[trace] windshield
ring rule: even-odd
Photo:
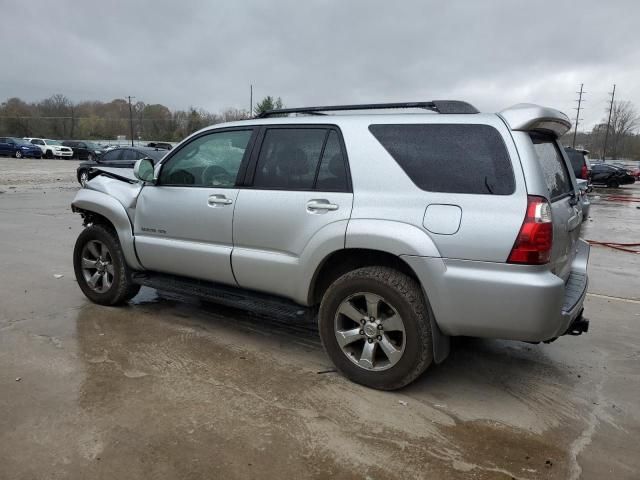
[[[46,139],[45,142],[46,144],[51,145],[62,145],[62,143],[60,141],[56,140]]]
[[[11,140],[13,140],[15,144],[22,145],[30,145],[32,144],[28,141],[20,138],[11,137]]]
[[[98,145],[92,142],[87,142],[89,141],[85,142],[88,148],[95,150],[101,150],[101,147]]]

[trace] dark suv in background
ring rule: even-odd
[[[592,168],[588,158],[589,151],[582,149],[575,149],[571,147],[565,147],[565,151],[570,161],[576,178],[579,179],[590,181]]]
[[[168,151],[162,148],[140,147],[123,147],[110,150],[93,160],[80,163],[77,169],[77,179],[83,187],[92,176],[90,172],[91,168],[100,166],[104,167],[119,168],[132,168],[137,160],[144,158],[150,158],[155,165]]]
[[[73,141],[69,140],[67,141],[63,141],[61,145],[72,148],[73,152],[73,158],[92,161],[98,158],[103,152],[102,147],[92,142],[86,141]]]

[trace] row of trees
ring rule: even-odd
[[[576,147],[580,146],[590,151],[591,158],[605,158],[604,150],[606,145],[606,159],[627,159],[640,160],[640,136],[638,132],[640,128],[640,115],[631,101],[618,101],[613,104],[610,123],[607,116],[589,132],[577,132],[576,139]],[[573,132],[569,132],[562,140],[565,145],[573,145]]]
[[[124,99],[115,99],[110,102],[86,101],[75,103],[62,94],[56,94],[46,99],[35,102],[27,102],[19,98],[9,98],[0,105],[0,136],[37,137],[60,139],[116,139],[119,135],[130,139],[130,114],[128,101]],[[149,104],[139,101],[131,105],[131,114],[135,139],[170,141],[177,141],[206,126],[218,123],[247,119],[252,115],[246,110],[230,108],[218,113],[212,113],[200,108],[191,107],[187,110],[172,110],[161,104]],[[254,111],[256,115],[266,110],[283,107],[282,99],[268,96],[258,103]]]

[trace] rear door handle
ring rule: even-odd
[[[307,202],[306,206],[308,211],[312,212],[327,211],[335,211],[339,209],[339,205],[330,203],[327,199],[314,199]]]
[[[228,205],[232,204],[232,200],[228,198],[223,195],[212,195],[208,197],[208,204],[212,206],[221,206]]]

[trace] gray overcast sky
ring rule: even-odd
[[[525,1],[327,0],[212,1],[0,0],[3,23],[0,32],[3,57],[0,73],[0,101],[12,96],[35,101],[60,92],[75,100],[109,100],[129,95],[147,103],[162,103],[172,108],[201,107],[215,112],[228,107],[249,108],[249,84],[254,83],[254,97],[281,96],[287,106],[318,104],[443,99],[464,99],[487,111],[496,111],[518,102],[533,102],[553,106],[574,117],[573,102],[580,83],[586,84],[585,125],[591,125],[604,116],[608,92],[616,82],[618,99],[631,100],[640,108],[640,0]]]

